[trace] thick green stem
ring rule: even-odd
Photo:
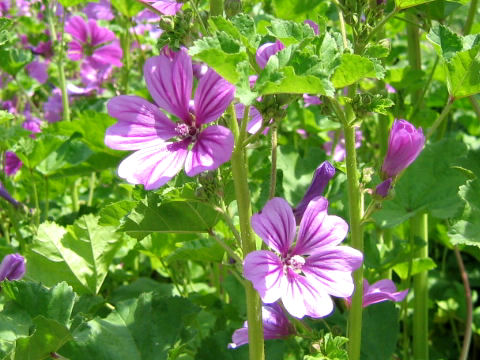
[[[468,14],[467,19],[464,26],[463,34],[466,35],[470,34],[473,23],[478,7],[478,0],[471,0],[470,6]]]
[[[59,80],[59,84],[62,94],[63,116],[64,120],[70,121],[70,111],[68,99],[68,95],[66,85],[66,80],[63,61],[64,59],[64,38],[63,34],[64,22],[64,15],[62,18],[62,34],[59,47],[54,47],[59,50],[56,54],[56,63],[58,71]],[[53,14],[55,13],[53,6],[48,9],[48,19],[50,34],[51,35],[53,44],[57,46],[58,39],[54,21],[57,17]]]
[[[413,356],[415,360],[428,360],[428,276],[428,271],[422,271],[422,272],[413,276],[414,296],[413,329]],[[413,231],[415,235],[422,239],[424,243],[418,251],[417,256],[419,258],[428,258],[428,214],[420,214],[415,216],[417,219],[411,223],[414,227]]]
[[[245,150],[241,145],[245,137],[245,133],[243,125],[241,133],[238,127],[238,123],[233,105],[230,105],[230,111],[229,124],[236,141],[236,145],[232,155],[231,162],[235,191],[237,201],[242,247],[244,257],[249,253],[256,250],[256,246],[254,234],[250,224],[250,219],[252,214],[250,193],[247,180],[248,168]],[[249,340],[249,360],[265,360],[262,315],[262,304],[259,296],[250,282],[246,282],[245,286],[247,309],[247,316]]]
[[[223,0],[210,0],[210,15],[213,16],[222,16],[223,14]]]
[[[344,125],[344,131],[346,146],[346,158],[349,206],[351,245],[363,253],[363,230],[361,222],[363,210],[363,198],[360,186],[357,166],[355,144],[355,128],[351,125]],[[349,360],[360,360],[363,302],[363,267],[361,267],[353,273],[355,287],[355,291],[352,297],[352,301],[348,321],[348,335],[349,339],[348,346]],[[346,117],[349,121],[349,116]]]
[[[96,184],[96,176],[95,172],[92,172],[90,179],[89,186],[89,193],[88,195],[87,206],[92,206],[93,202],[94,192]]]
[[[271,167],[270,182],[269,199],[271,199],[275,196],[276,182],[277,160],[277,147],[278,143],[277,138],[277,126],[278,125],[274,124],[271,129],[271,147],[272,145],[271,154]]]

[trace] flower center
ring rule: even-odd
[[[176,126],[175,130],[176,132],[182,140],[188,138],[192,140],[192,141],[196,141],[198,135],[200,131],[199,130],[196,126],[192,125],[188,125],[184,123],[181,123]]]
[[[301,275],[303,266],[305,263],[305,258],[299,255],[293,255],[295,256],[286,259],[284,264],[284,268],[286,271],[288,267],[289,268],[299,275],[300,273]]]

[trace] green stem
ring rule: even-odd
[[[236,141],[236,145],[231,158],[231,164],[237,203],[243,254],[245,256],[251,252],[256,250],[255,238],[250,223],[250,219],[252,214],[251,203],[251,198],[247,180],[248,168],[245,150],[241,145],[245,136],[245,131],[239,132],[238,123],[233,105],[230,105],[230,111],[229,124]],[[246,282],[245,291],[246,291],[247,315],[249,342],[249,360],[265,360],[262,315],[262,304],[259,296],[250,282]]]
[[[71,194],[72,208],[72,212],[78,212],[79,208],[78,188],[77,180],[75,180],[71,186]]]
[[[276,182],[277,160],[277,148],[278,142],[277,133],[278,129],[276,124],[274,124],[271,129],[271,144],[272,148],[271,153],[271,165],[270,182],[269,199],[271,199],[275,196]]]
[[[469,96],[468,98],[476,115],[479,120],[480,118],[480,106],[478,102],[477,101],[474,96]]]
[[[395,8],[392,12],[388,14],[383,18],[381,22],[376,25],[369,33],[365,41],[365,44],[369,44],[368,43],[378,32],[382,30],[384,25],[393,17],[398,13],[399,9]]]
[[[45,206],[44,215],[46,220],[48,219],[49,205],[49,187],[48,176],[45,176]]]
[[[432,125],[427,132],[426,137],[426,139],[430,138],[431,136],[443,121],[447,116],[449,112],[450,111],[455,99],[453,97],[449,97],[447,103],[439,116]]]
[[[412,112],[411,117],[413,117],[417,112],[420,108],[420,107],[429,88],[433,79],[434,74],[440,58],[439,56],[436,56],[434,64],[430,72],[429,77],[426,82],[424,87],[423,87],[418,99],[416,100],[414,108]]]
[[[389,228],[388,229],[384,229],[383,234],[383,242],[386,249],[391,250],[393,241],[392,240],[393,236],[392,235],[393,229]],[[383,274],[382,278],[391,279],[392,277],[392,270],[393,269],[389,268],[383,272]]]
[[[428,360],[428,275],[428,271],[423,271],[413,276],[414,297],[413,328],[413,356],[415,360]],[[420,214],[415,216],[414,222],[412,222],[414,234],[422,239],[424,243],[418,251],[417,258],[428,258],[428,214]]]
[[[415,16],[412,12],[407,12],[405,17],[413,23],[407,23],[406,27],[407,31],[407,38],[408,46],[407,50],[409,63],[411,68],[417,70],[421,70],[421,58],[420,39],[420,35],[418,25],[417,26]],[[412,105],[413,103],[413,98],[420,99],[422,90],[420,89],[413,93],[412,94]]]
[[[193,0],[189,2],[189,3],[192,8],[194,12],[196,17],[197,17],[204,36],[208,35],[209,33],[206,27],[195,3],[196,0]]]
[[[131,58],[130,54],[131,40],[130,28],[129,27],[131,20],[127,17],[125,21],[126,23],[125,28],[125,32],[122,43],[123,53],[123,59],[124,63],[123,70],[124,71],[123,76],[123,83],[122,90],[126,95],[129,91],[129,76],[131,65]]]
[[[356,158],[355,139],[355,128],[351,125],[344,125],[344,131],[346,146],[346,159],[348,191],[350,223],[351,245],[363,253],[363,230],[361,222],[363,210],[363,194],[360,187]],[[352,297],[352,302],[349,314],[347,334],[349,338],[348,346],[349,360],[360,360],[363,303],[363,268],[362,266],[353,273],[355,287],[355,291]],[[351,110],[347,110],[347,120],[349,124],[352,119],[348,114],[352,114]]]
[[[30,167],[30,174],[32,183],[33,191],[34,202],[35,208],[34,217],[34,221],[37,229],[38,229],[40,222],[40,217],[41,211],[39,203],[39,199],[37,187],[33,172],[33,171]]]
[[[467,309],[467,317],[465,326],[465,330],[463,342],[462,351],[460,355],[459,360],[467,360],[471,341],[472,333],[473,311],[472,297],[470,285],[467,273],[459,250],[457,246],[455,246],[454,249],[455,254],[464,286]]]
[[[64,120],[70,121],[70,111],[68,99],[68,95],[66,85],[66,80],[63,61],[64,57],[64,35],[63,37],[65,15],[62,18],[62,35],[59,46],[59,51],[55,54],[57,58],[56,65],[57,65],[59,80],[60,84],[59,84],[62,94],[63,116]],[[54,46],[57,45],[58,39],[54,21],[57,18],[54,14],[55,10],[53,8],[49,8],[48,13],[48,20],[50,32]]]
[[[387,152],[388,148],[388,130],[389,120],[388,116],[378,114],[378,139],[380,150],[380,154],[382,159],[383,159]]]
[[[223,14],[223,0],[210,0],[210,15],[213,16],[222,16]]]
[[[32,100],[31,96],[29,95],[28,94],[21,84],[21,82],[15,77],[14,76],[15,83],[16,81],[17,86],[20,91],[25,97],[27,101],[31,108],[31,111],[36,114],[35,115],[40,117],[43,118],[43,114],[34,103]]]
[[[214,239],[237,263],[238,264],[242,264],[243,262],[243,260],[220,238],[217,234],[212,231],[209,232],[209,233]]]
[[[466,22],[465,23],[463,31],[463,34],[466,35],[470,34],[473,23],[478,7],[478,0],[471,0],[470,6]]]
[[[90,179],[89,186],[89,193],[88,195],[87,206],[92,206],[93,202],[94,192],[96,184],[96,176],[95,172],[92,172]]]

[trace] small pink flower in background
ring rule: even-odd
[[[262,306],[262,314],[264,338],[266,340],[282,338],[291,335],[295,333],[295,329],[288,319],[282,308],[277,304],[266,304]],[[248,343],[248,324],[246,321],[242,328],[235,330],[232,336],[232,342],[227,346],[232,349],[233,349]]]
[[[140,0],[143,2],[148,3],[161,13],[165,15],[174,15],[179,11],[180,11],[183,5],[183,3],[178,2],[175,0]]]
[[[60,88],[55,88],[52,92],[52,94],[43,105],[44,115],[45,119],[50,123],[55,122],[62,120],[63,116],[63,111],[62,96]]]
[[[397,175],[411,164],[418,156],[424,147],[425,141],[425,137],[421,128],[415,128],[415,126],[403,119],[395,120],[390,132],[388,144],[388,150],[383,163],[382,172],[385,178],[392,177]]]
[[[4,171],[6,175],[11,176],[15,175],[20,169],[23,165],[22,161],[21,161],[15,153],[10,151],[6,151],[5,154],[4,167]]]
[[[343,132],[339,136],[334,152],[333,160],[339,162],[344,160],[346,156],[345,140]],[[331,140],[330,142],[326,142],[323,146],[323,148],[326,152],[328,156],[331,156],[334,139],[335,135],[335,131],[329,131],[328,134]],[[363,138],[362,130],[355,130],[355,148],[359,148],[361,146]]]
[[[32,47],[32,52],[37,55],[41,55],[45,58],[48,59],[52,57],[53,55],[52,41],[47,41],[45,42],[41,41],[34,47]]]
[[[24,275],[26,271],[25,263],[25,259],[19,254],[10,254],[5,256],[0,265],[0,281],[8,280],[12,281],[16,280],[20,280]]]
[[[77,61],[85,59],[91,66],[100,68],[106,65],[111,65],[121,67],[123,52],[119,44],[118,40],[113,32],[106,28],[100,27],[94,19],[89,19],[87,23],[81,16],[74,16],[69,20],[65,26],[65,32],[72,34],[73,40],[68,43],[68,57],[72,60]]]
[[[309,135],[307,131],[304,129],[297,129],[296,132],[299,135],[304,139],[307,139]]]
[[[388,93],[395,93],[397,92],[395,88],[389,84],[385,84],[385,87]]]
[[[112,20],[114,17],[109,0],[101,0],[98,2],[90,2],[85,6],[84,11],[85,15],[90,19],[105,20]]]
[[[274,43],[266,43],[262,45],[257,49],[256,56],[256,61],[259,67],[262,69],[266,66],[270,57],[274,55],[285,48],[284,44],[280,41],[278,40]]]
[[[310,201],[300,223],[297,237],[295,217],[289,204],[283,198],[274,198],[267,202],[262,211],[252,216],[251,223],[255,232],[273,251],[262,250],[249,253],[244,260],[244,277],[251,281],[264,303],[273,303],[281,299],[286,310],[294,317],[301,318],[307,315],[315,318],[324,317],[333,311],[334,305],[330,296],[347,297],[353,293],[354,287],[351,272],[361,266],[363,257],[360,251],[347,246],[338,246],[346,236],[348,231],[348,224],[339,217],[327,214],[328,201],[322,197],[316,197]]]
[[[37,80],[40,84],[44,84],[47,81],[48,77],[47,69],[48,67],[48,63],[39,61],[38,60],[34,60],[25,67],[30,77],[31,77]]]
[[[321,195],[328,184],[335,174],[335,168],[327,161],[325,161],[319,165],[315,171],[312,181],[309,187],[305,193],[302,199],[299,203],[293,210],[297,225],[300,224],[301,220],[306,209],[311,200]]]
[[[31,138],[35,138],[35,134],[41,132],[41,121],[38,117],[32,116],[31,112],[27,110],[26,112],[25,110],[25,116],[26,120],[23,122],[22,127],[27,130],[31,132],[30,136]]]
[[[123,160],[118,169],[118,175],[133,184],[143,184],[146,190],[156,189],[168,182],[184,167],[187,176],[194,176],[204,171],[216,169],[230,159],[234,146],[233,135],[229,129],[219,125],[204,126],[218,119],[224,112],[234,97],[235,88],[211,69],[200,79],[192,102],[193,73],[192,62],[186,50],[182,49],[177,53],[173,53],[173,58],[165,55],[156,56],[147,60],[144,67],[144,75],[148,89],[156,105],[136,96],[118,96],[110,100],[107,105],[110,116],[117,118],[118,122],[108,129],[105,138],[106,145],[116,150],[136,150],[133,154]],[[180,120],[174,123],[160,109],[164,110],[176,116]]]
[[[315,105],[319,105],[323,104],[322,100],[317,96],[305,94],[304,93],[303,98],[305,107],[313,106]]]
[[[408,289],[401,291],[397,292],[395,284],[390,279],[385,279],[378,281],[371,286],[365,278],[363,281],[363,308],[373,304],[385,301],[391,301],[398,302],[403,301],[407,294],[409,290]],[[351,304],[351,297],[346,298],[347,304]]]

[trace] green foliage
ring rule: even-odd
[[[460,98],[473,95],[480,92],[480,37],[473,35],[462,37],[454,33],[446,27],[437,23],[431,30],[428,36],[429,39],[443,59],[447,76],[447,84],[450,95],[456,98]]]
[[[292,20],[303,20],[312,17],[310,16],[315,9],[322,1],[320,0],[301,0],[297,1],[283,0],[274,0],[275,11],[278,17],[285,19]]]
[[[132,17],[134,16],[144,8],[144,6],[137,1],[135,0],[111,0],[111,3],[119,12],[128,17]]]
[[[0,50],[0,68],[9,74],[14,76],[25,66],[30,62],[31,62],[33,57],[31,52],[27,50],[8,47],[2,47]]]
[[[376,77],[377,75],[374,62],[370,59],[354,54],[350,54],[346,53],[342,55],[340,65],[336,69],[333,75],[332,79],[333,85],[337,88],[342,88],[346,86],[350,85],[358,81],[363,78],[368,77]]]
[[[85,215],[77,220],[73,225],[63,227],[51,222],[44,223],[39,227],[38,234],[28,249],[27,254],[29,277],[42,282],[48,286],[52,286],[63,279],[79,293],[89,293],[94,294],[98,293],[108,272],[108,268],[116,252],[123,244],[121,236],[113,232],[114,228],[98,225],[98,218],[92,215]]]
[[[62,6],[67,7],[71,7],[79,5],[88,3],[90,1],[88,0],[59,0],[59,2]],[[112,3],[115,1],[116,0],[113,0]]]
[[[411,7],[416,6],[430,2],[435,0],[395,0],[395,2],[396,6],[400,9],[405,9]]]

